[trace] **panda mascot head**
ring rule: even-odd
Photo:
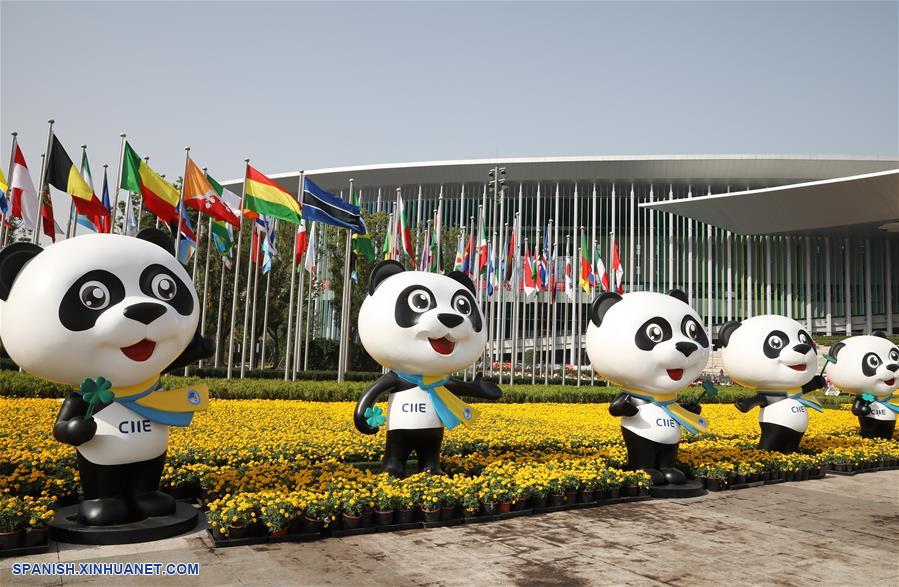
[[[191,278],[175,258],[172,239],[156,229],[145,229],[136,238],[110,234],[82,235],[43,248],[27,243],[14,243],[0,252],[0,299],[2,303],[0,337],[11,358],[27,372],[51,381],[77,386],[86,378],[104,377],[117,387],[136,385],[158,376],[184,351],[194,336],[198,321],[198,301]]]
[[[881,333],[873,335],[854,336],[837,343],[830,348],[830,353],[837,361],[827,367],[827,375],[836,386],[845,392],[858,394],[868,393],[881,398],[887,397],[899,387],[899,348]]]
[[[586,350],[592,366],[597,373],[624,388],[655,393],[671,393],[687,386],[701,373],[709,357],[709,340],[695,311],[688,305],[686,295],[680,290],[672,290],[667,294],[648,292],[634,292],[621,296],[613,292],[602,293],[592,304],[586,336]]]
[[[469,367],[482,353],[486,344],[485,324],[474,294],[474,285],[464,273],[453,271],[445,275],[418,271],[405,271],[402,265],[395,261],[383,261],[373,269],[369,284],[369,293],[361,306],[358,318],[358,328],[362,344],[375,361],[388,369],[418,375],[445,375]]]
[[[777,391],[799,389],[814,378],[817,365],[816,345],[809,334],[798,321],[779,315],[759,315],[740,322],[729,322],[723,325],[719,332],[719,342],[722,347],[723,368],[734,381],[750,389]]]

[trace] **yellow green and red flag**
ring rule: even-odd
[[[302,215],[300,203],[278,184],[248,164],[247,169],[244,207],[252,216],[265,215],[270,216],[298,224],[302,221]]]
[[[120,187],[131,192],[142,194],[144,207],[165,222],[177,221],[179,217],[176,208],[180,199],[180,191],[156,173],[148,165],[134,150],[126,141],[124,153]]]

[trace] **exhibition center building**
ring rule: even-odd
[[[440,161],[306,170],[306,177],[333,193],[347,193],[351,177],[367,210],[392,212],[399,192],[413,229],[432,219],[442,196],[443,225],[477,230],[480,207],[484,207],[487,239],[496,232],[499,246],[520,212],[522,243],[543,245],[548,226],[551,245],[560,260],[584,242],[609,270],[613,240],[621,261],[623,291],[683,289],[712,332],[725,321],[767,313],[786,314],[806,324],[813,333],[838,335],[879,330],[896,332],[899,293],[899,158],[741,155],[704,156],[560,157]],[[272,175],[292,193],[297,193],[299,172]],[[505,188],[495,198],[490,171],[502,167]],[[444,248],[455,250],[456,242],[444,243]]]

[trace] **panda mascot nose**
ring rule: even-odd
[[[680,352],[686,357],[688,357],[699,348],[696,344],[688,342],[679,342],[675,344],[675,348]]]
[[[148,302],[136,303],[125,308],[124,313],[125,317],[142,323],[148,325],[161,316],[166,312],[165,306],[156,303]]]
[[[809,352],[812,348],[810,345],[803,343],[794,346],[791,349],[800,354],[805,354]]]
[[[892,372],[896,372],[899,368],[899,364],[893,363],[894,364],[890,364],[886,365],[886,369]]]
[[[441,323],[449,328],[455,327],[459,325],[464,321],[463,317],[456,314],[444,313],[440,313],[436,316]]]

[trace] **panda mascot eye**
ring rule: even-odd
[[[174,280],[166,274],[158,274],[152,279],[151,286],[151,290],[154,296],[165,301],[171,301],[177,293],[177,286]]]
[[[876,369],[883,363],[879,356],[874,353],[869,353],[864,356],[863,361],[863,372],[868,376],[872,376],[876,373]]]
[[[783,348],[783,341],[779,337],[775,336],[771,336],[768,340],[768,345],[775,350],[779,350]]]
[[[788,336],[783,331],[776,330],[769,333],[765,340],[763,347],[763,351],[766,357],[773,359],[779,357],[782,350],[786,347],[789,340]]]
[[[423,313],[429,309],[431,305],[431,300],[427,291],[418,289],[411,292],[408,297],[408,305],[415,313]]]
[[[693,317],[688,315],[683,318],[681,329],[684,335],[696,342],[703,348],[707,348],[709,344],[708,338],[705,331],[702,327]]]
[[[891,361],[899,361],[899,349],[893,348],[895,349],[891,349],[889,353],[889,357]]]
[[[810,335],[803,330],[799,330],[798,339],[801,343],[806,344],[812,347],[812,348],[816,348],[816,346]]]
[[[454,310],[455,310],[464,316],[469,316],[472,311],[472,305],[470,301],[462,294],[457,294],[454,298],[452,302],[452,306]]]
[[[89,281],[80,287],[79,294],[79,298],[82,304],[87,308],[93,310],[102,310],[109,306],[110,300],[110,292],[106,285],[98,281]]]
[[[664,335],[662,328],[656,324],[651,324],[646,327],[645,332],[648,338],[653,342],[657,343],[663,341]]]

